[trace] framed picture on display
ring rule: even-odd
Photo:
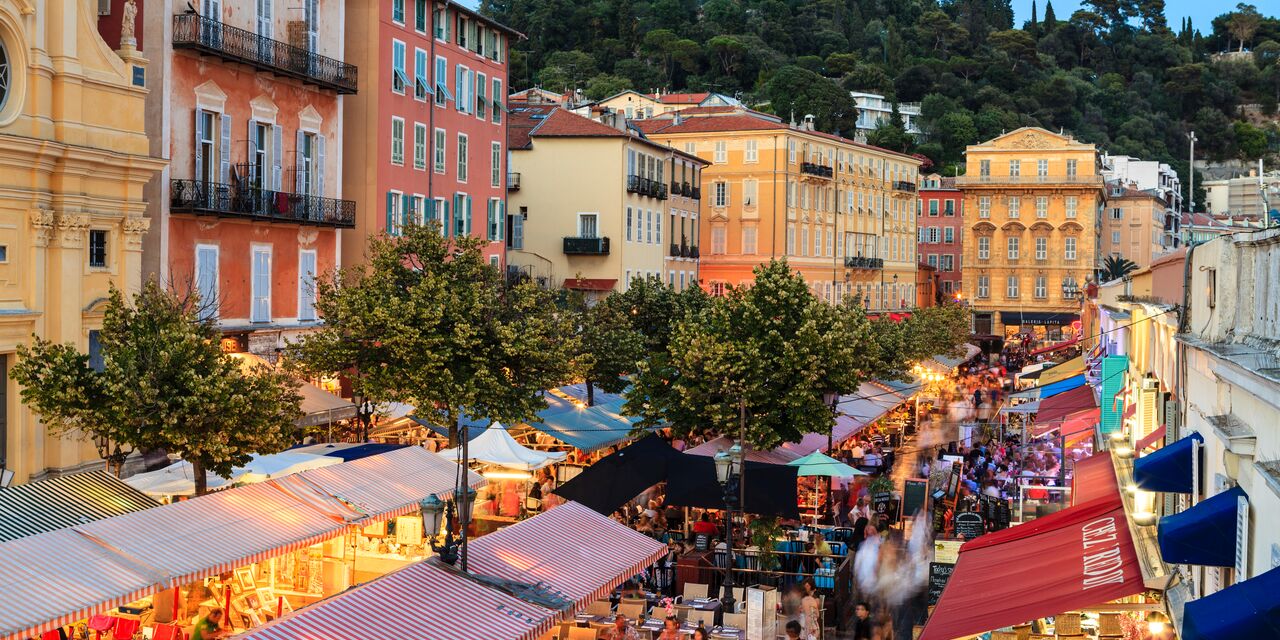
[[[280,595],[279,604],[282,612],[287,613],[292,612],[293,608],[291,604],[286,597]]]
[[[276,603],[276,600],[272,590],[266,587],[262,587],[257,589],[256,593],[260,602],[260,607],[268,610],[274,612]]]
[[[236,576],[239,583],[243,590],[247,592],[252,592],[256,587],[256,583],[252,569],[248,567],[244,567],[236,570]]]

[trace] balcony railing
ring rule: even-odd
[[[695,259],[699,259],[699,247],[696,245],[691,245],[689,248],[689,252],[687,257]]]
[[[1104,183],[1102,176],[1096,175],[1054,176],[975,176],[965,175],[956,178],[956,186],[999,185],[1026,185],[1049,184],[1063,184],[1101,187]]]
[[[568,255],[608,255],[610,252],[610,243],[608,237],[582,237],[572,236],[563,238],[563,252]]]
[[[664,182],[635,175],[629,175],[627,181],[627,190],[628,192],[664,200],[668,198],[668,187]]]
[[[845,267],[855,269],[883,269],[883,259],[857,256],[845,257]]]
[[[916,192],[916,184],[912,182],[908,181],[895,181],[893,184],[893,189],[901,191]]]
[[[834,173],[833,168],[829,166],[813,163],[805,162],[801,164],[801,173],[829,179],[834,177]]]
[[[307,83],[333,90],[340,94],[355,94],[357,90],[357,68],[352,65],[279,41],[193,13],[183,13],[174,16],[172,43],[175,49],[183,48],[194,50],[229,61],[241,63],[279,75],[295,78]]]
[[[507,191],[520,191],[521,174],[517,172],[509,172],[507,175]]]
[[[286,192],[185,179],[172,179],[171,184],[170,212],[223,217],[233,217],[275,222],[288,222],[308,225],[347,228],[355,228],[355,202]]]

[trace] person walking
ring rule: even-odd
[[[822,635],[822,621],[820,601],[816,586],[812,578],[807,578],[803,584],[805,595],[802,601],[802,623],[805,633],[805,640],[819,640]]]

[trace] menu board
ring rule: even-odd
[[[919,511],[924,509],[927,490],[927,480],[923,479],[908,479],[904,482],[902,517],[912,517]]]
[[[939,563],[930,563],[929,569],[927,603],[930,606],[936,605],[940,598],[948,581],[954,570],[955,565]]]
[[[980,536],[985,532],[985,521],[981,513],[975,512],[963,512],[955,515],[954,522],[954,529],[957,536],[970,540]]]
[[[890,524],[898,520],[901,505],[901,501],[888,492],[875,494],[872,498],[872,507],[880,523],[886,524]]]

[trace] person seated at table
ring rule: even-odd
[[[709,640],[708,633],[706,629],[702,627],[697,627],[694,631],[692,635],[692,640]]]
[[[716,525],[711,522],[709,512],[704,511],[701,516],[699,521],[693,525],[692,530],[694,534],[705,534],[710,536],[715,534],[718,531]]]
[[[657,640],[679,640],[680,632],[680,623],[678,619],[673,616],[667,616],[663,623],[663,628]]]
[[[226,637],[230,633],[222,628],[224,613],[223,609],[219,607],[213,607],[206,616],[197,621],[192,632],[191,640],[212,640]]]
[[[605,640],[639,640],[638,633],[623,614],[616,614],[614,626],[603,631],[600,636]]]
[[[813,553],[824,556],[833,555],[833,551],[830,545],[825,541],[824,536],[820,533],[815,533],[813,539]]]

